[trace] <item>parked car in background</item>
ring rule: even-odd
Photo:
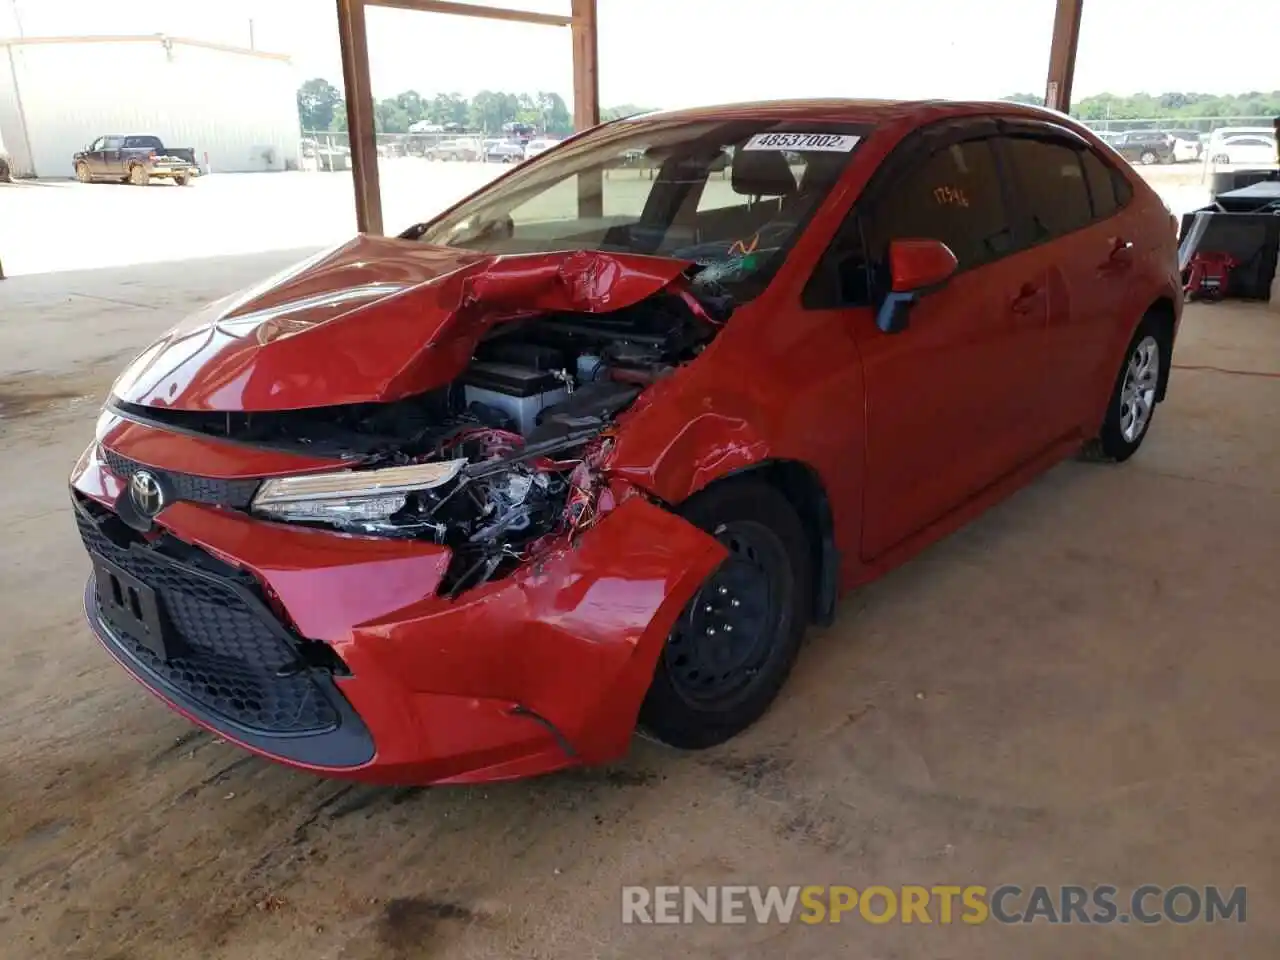
[[[524,159],[524,147],[519,143],[507,140],[485,140],[483,158],[487,162],[510,163],[516,163]]]
[[[1137,130],[1123,132],[1111,144],[1120,155],[1132,163],[1147,165],[1158,163],[1171,163],[1175,161],[1174,146],[1175,138],[1166,131]]]
[[[525,145],[524,152],[525,159],[529,159],[537,156],[560,143],[558,139],[542,138],[535,138]]]
[[[1254,132],[1243,132],[1216,138],[1210,142],[1210,157],[1214,164],[1272,166],[1277,165],[1277,141],[1274,133],[1264,128]]]
[[[92,562],[83,608],[103,647],[132,675],[180,713],[238,745],[304,770],[395,784],[503,780],[619,758],[639,727],[680,749],[710,748],[753,725],[784,688],[809,622],[831,622],[839,596],[892,569],[1087,445],[1094,459],[1126,460],[1140,449],[1167,386],[1182,302],[1175,229],[1164,203],[1138,173],[1064,115],[1016,104],[805,100],[661,113],[593,128],[545,160],[517,167],[444,213],[392,237],[361,235],[195,313],[131,362],[116,382],[70,481],[75,520]],[[619,158],[639,153],[662,164],[654,179],[607,177]],[[709,168],[731,154],[727,182]]]
[[[1204,135],[1197,131],[1189,130],[1172,130],[1167,132],[1174,138],[1173,149],[1175,162],[1190,162],[1199,160],[1203,157],[1204,143]]]
[[[537,136],[537,129],[531,124],[514,121],[502,124],[502,134],[506,139],[513,140],[523,145]]]
[[[459,138],[441,141],[426,148],[425,155],[428,159],[456,161],[462,160],[473,161],[480,160],[483,155],[483,148],[481,142],[472,138]]]
[[[4,143],[2,135],[0,135],[0,182],[10,182],[12,174],[12,168],[10,159]]]
[[[124,181],[140,186],[147,186],[153,178],[169,179],[180,185],[189,185],[201,173],[192,147],[166,147],[158,137],[147,135],[106,135],[98,138],[85,149],[72,156],[76,179],[84,183],[103,180]]]

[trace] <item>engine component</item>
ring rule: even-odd
[[[510,364],[482,361],[471,364],[462,380],[467,404],[477,403],[498,409],[513,421],[515,430],[525,436],[535,428],[537,416],[544,408],[568,397],[567,385],[554,373]]]
[[[586,383],[566,399],[544,409],[538,417],[538,425],[528,436],[529,443],[540,443],[586,427],[600,427],[616,413],[630,404],[641,391],[641,387],[633,384],[604,380]]]

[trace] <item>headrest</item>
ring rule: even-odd
[[[772,150],[745,150],[740,148],[735,151],[731,171],[731,185],[735,193],[750,196],[788,197],[795,193],[797,188],[795,177],[783,152]]]

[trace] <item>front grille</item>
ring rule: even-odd
[[[159,479],[169,495],[169,499],[194,502],[239,509],[247,509],[260,482],[258,479],[222,479],[175,472],[151,467],[122,456],[104,446],[101,451],[107,468],[126,482],[138,471],[144,469]]]
[[[105,624],[124,652],[180,701],[189,700],[210,713],[252,732],[277,736],[318,733],[335,728],[341,720],[337,708],[300,665],[298,649],[269,611],[254,599],[245,585],[157,554],[154,548],[139,543],[123,547],[107,536],[82,505],[76,511],[78,527],[88,551],[98,554],[155,590],[159,601],[181,643],[181,652],[166,661],[114,624]],[[100,609],[90,613],[103,623]],[[220,563],[210,556],[208,564]]]

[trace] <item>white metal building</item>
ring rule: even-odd
[[[282,170],[297,164],[300,132],[296,105],[296,78],[288,56],[163,35],[139,36],[39,37],[0,39],[0,140],[6,145],[15,176],[72,177],[72,155],[103,134],[148,134],[160,137],[168,146],[193,147],[201,164],[213,172]]]

